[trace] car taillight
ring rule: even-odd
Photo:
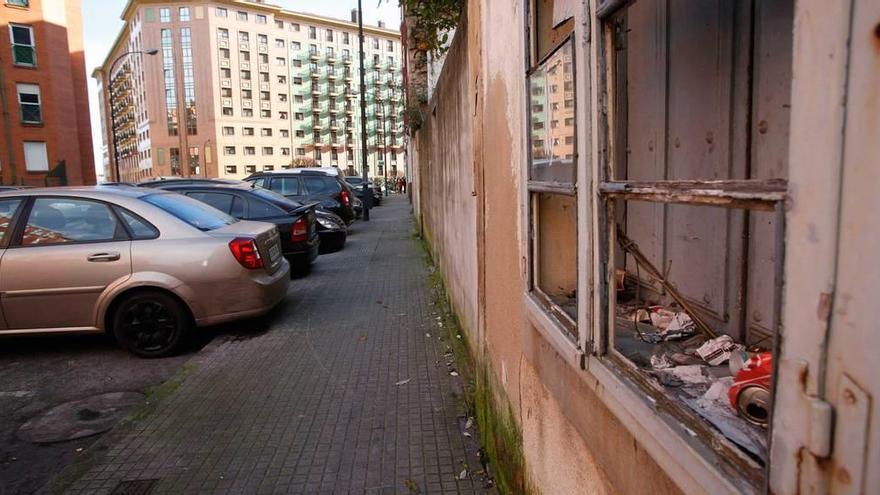
[[[251,238],[236,238],[229,242],[230,250],[237,261],[244,267],[248,269],[257,269],[263,267],[263,261],[259,253],[255,240]]]
[[[296,220],[292,227],[291,234],[291,242],[303,242],[307,240],[308,228],[308,223],[305,215]]]
[[[345,206],[349,206],[350,202],[350,199],[349,194],[347,190],[343,189],[340,196],[342,204]]]

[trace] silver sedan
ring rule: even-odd
[[[0,192],[0,334],[109,332],[129,351],[144,357],[159,357],[176,351],[193,328],[264,314],[283,299],[289,284],[289,265],[281,254],[279,235],[274,225],[258,222],[240,221],[190,198],[166,191],[119,186],[96,186],[21,190]]]

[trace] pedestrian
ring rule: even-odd
[[[401,193],[404,194],[406,193],[407,184],[406,179],[407,178],[403,177],[399,179],[399,188]]]

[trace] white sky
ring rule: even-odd
[[[100,180],[102,174],[100,122],[96,82],[90,77],[93,69],[102,63],[123,24],[120,18],[126,0],[82,0],[86,70],[89,92],[91,125],[96,169]],[[292,10],[349,20],[351,9],[357,8],[357,0],[328,0],[314,1],[292,0],[267,0],[266,3],[280,6]],[[388,28],[397,29],[400,24],[400,13],[397,0],[363,0],[364,20],[366,24],[376,25],[378,20],[384,20]]]

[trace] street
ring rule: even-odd
[[[0,493],[29,493],[42,486],[44,492],[91,493],[144,489],[159,493],[229,492],[248,493],[484,493],[486,484],[479,460],[476,427],[466,423],[459,378],[449,375],[444,357],[447,348],[434,317],[422,251],[412,233],[409,202],[397,195],[374,212],[371,223],[354,223],[346,250],[318,259],[309,276],[294,280],[283,303],[267,317],[206,329],[187,354],[151,361],[130,356],[103,337],[57,337],[5,340],[0,360],[0,401],[3,441]],[[42,410],[99,393],[122,391],[146,393],[145,402],[127,410],[128,417],[105,435],[38,446],[18,439],[15,430]]]

